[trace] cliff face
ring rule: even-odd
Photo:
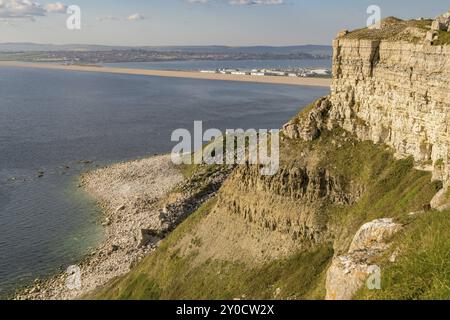
[[[450,177],[449,163],[450,121],[450,47],[379,40],[353,39],[344,35],[334,41],[333,71],[334,75],[330,99],[332,106],[329,116],[329,125],[341,127],[355,134],[361,139],[385,143],[394,149],[399,157],[413,156],[420,168],[433,170],[435,178],[448,181]]]

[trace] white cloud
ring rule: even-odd
[[[34,1],[26,0],[0,0],[0,18],[31,18],[37,16],[45,16],[46,12],[45,8],[44,8],[38,3]]]
[[[142,15],[138,13],[130,15],[126,19],[129,21],[134,21],[145,20],[145,17]]]
[[[67,11],[67,5],[64,4],[60,2],[55,2],[57,3],[50,3],[45,6],[46,11],[50,13],[66,13]]]
[[[34,17],[44,16],[48,13],[65,13],[67,6],[59,2],[55,3],[50,3],[44,6],[39,3],[39,2],[31,0],[0,0],[0,18],[9,19],[19,19],[23,18],[34,19]]]

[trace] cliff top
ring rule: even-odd
[[[434,19],[425,19],[403,20],[393,17],[384,18],[381,22],[381,28],[365,28],[354,30],[349,32],[345,30],[339,33],[338,39],[355,39],[359,40],[363,39],[368,40],[393,41],[405,41],[415,43],[427,43],[433,45],[450,45],[450,13],[446,13]]]

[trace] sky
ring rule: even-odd
[[[340,29],[353,29],[364,26],[368,18],[367,9],[370,5],[379,5],[382,17],[395,16],[403,18],[434,17],[450,9],[450,2],[443,0],[367,0],[231,0],[63,0],[59,1],[31,0],[0,0],[0,42],[26,42],[64,44],[68,43],[118,45],[229,45],[233,46],[272,45],[276,46],[308,44],[329,44]],[[78,6],[81,11],[81,29],[69,30],[66,25],[68,17],[67,8],[72,5]]]

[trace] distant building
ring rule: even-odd
[[[327,75],[331,74],[330,70],[326,69],[314,69],[310,70],[311,74],[316,75]]]
[[[286,72],[282,71],[266,70],[265,73],[265,75],[270,76],[286,76]]]

